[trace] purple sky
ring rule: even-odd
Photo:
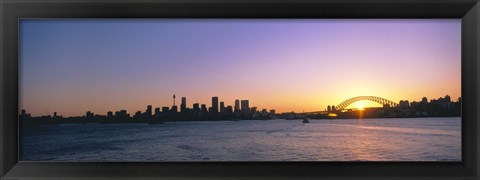
[[[336,105],[349,98],[364,95],[380,96],[393,101],[406,100],[419,100],[424,96],[431,99],[449,94],[454,100],[460,96],[461,80],[461,36],[460,19],[440,20],[313,20],[184,20],[165,19],[137,20],[132,19],[104,20],[51,20],[32,19],[20,21],[20,85],[21,107],[34,115],[44,115],[55,111],[64,116],[82,115],[87,111],[103,114],[125,108],[131,113],[138,110],[144,110],[148,104],[158,107],[172,105],[171,97],[175,93],[179,102],[180,97],[186,96],[189,108],[196,101],[211,106],[211,96],[217,96],[228,105],[233,105],[234,99],[249,99],[251,105],[260,108],[275,109],[279,112],[292,111],[315,111],[325,109],[327,105]]]

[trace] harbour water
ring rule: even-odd
[[[310,123],[304,123],[300,120],[264,120],[168,122],[154,125],[142,124],[70,124],[25,127],[21,129],[20,140],[20,161],[461,161],[461,117],[456,117],[442,118],[342,119],[330,120],[310,120]]]

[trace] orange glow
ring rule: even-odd
[[[329,113],[328,116],[331,117],[337,117],[337,114],[333,113]]]
[[[357,109],[363,111],[365,106],[366,105],[362,102],[364,101],[361,102],[357,104]]]
[[[359,119],[363,119],[365,115],[365,112],[362,110],[357,111],[358,113],[358,117]]]

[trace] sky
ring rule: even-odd
[[[147,104],[154,107],[173,106],[172,95],[176,94],[178,106],[182,97],[187,97],[187,108],[196,102],[211,107],[211,97],[216,96],[227,105],[233,105],[235,99],[249,99],[251,107],[274,109],[278,112],[307,112],[324,110],[328,105],[336,105],[347,99],[358,96],[379,96],[396,102],[400,100],[419,101],[423,96],[432,99],[449,95],[455,100],[461,96],[461,19],[366,19],[362,20],[344,19],[294,19],[288,20],[260,19],[67,19],[21,19],[19,40],[20,74],[20,107],[35,116],[57,113],[66,116],[84,115],[86,111],[102,114],[123,109],[133,113],[138,110],[145,111]]]

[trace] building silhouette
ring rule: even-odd
[[[425,97],[423,97],[421,102],[422,102],[423,105],[426,105],[428,103],[428,99]]]
[[[172,106],[171,111],[170,109],[171,113],[177,113],[178,111],[178,110],[177,106]]]
[[[186,97],[182,97],[181,100],[181,108],[180,109],[181,113],[186,113],[187,108],[185,107],[187,106]]]
[[[326,112],[304,113],[295,113],[295,112],[276,114],[274,108],[268,111],[264,108],[259,111],[257,107],[250,107],[249,100],[241,100],[235,99],[234,106],[226,105],[224,101],[219,102],[217,97],[212,97],[212,107],[209,107],[205,104],[193,103],[193,109],[186,108],[186,97],[182,97],[181,109],[179,114],[175,101],[175,94],[173,97],[173,106],[169,107],[155,108],[155,114],[152,113],[153,106],[148,104],[144,112],[136,111],[132,118],[125,109],[113,112],[109,111],[104,115],[95,114],[91,111],[88,111],[83,115],[75,117],[63,117],[54,112],[52,116],[48,115],[44,116],[34,117],[26,113],[26,110],[22,109],[19,115],[22,124],[38,125],[45,124],[78,123],[140,123],[158,124],[164,121],[181,121],[214,120],[269,119],[276,118],[295,119],[307,117],[315,119],[358,118],[359,111],[355,109],[344,109],[337,111],[335,105],[328,105]],[[450,95],[446,95],[437,99],[432,99],[428,102],[426,96],[419,101],[415,101],[401,100],[398,105],[392,106],[386,104],[381,108],[376,107],[361,109],[362,118],[370,118],[425,117],[457,117],[461,115],[461,96],[456,102],[452,102]],[[332,114],[336,116],[329,116]]]
[[[239,115],[240,111],[240,101],[237,99],[235,99],[234,111],[235,115]]]
[[[400,100],[399,103],[399,107],[402,109],[407,109],[411,106],[409,106],[410,104],[408,100]]]
[[[162,113],[165,115],[169,114],[170,110],[169,107],[162,107]]]
[[[225,104],[222,100],[222,102],[220,102],[220,113],[223,114],[225,113],[225,107],[226,109]]]
[[[138,111],[134,114],[134,118],[137,119],[143,118],[142,112],[140,111]]]
[[[225,113],[231,115],[233,114],[233,107],[230,105],[225,108]]]
[[[193,105],[193,109],[194,113],[198,114],[199,112],[200,114],[200,110],[199,103],[194,103]]]
[[[257,107],[252,107],[251,106],[250,111],[249,113],[253,115],[255,115],[257,112]]]
[[[241,113],[245,115],[251,114],[250,113],[249,100],[241,100]]]
[[[109,118],[109,119],[113,118],[113,112],[112,111],[108,111],[107,114],[107,118]]]
[[[206,105],[207,104],[201,104],[201,114],[204,115],[208,113],[208,111]]]
[[[214,114],[219,112],[219,102],[218,97],[214,96],[216,97],[212,97],[212,104],[210,113],[214,113]]]
[[[155,118],[159,118],[161,115],[161,113],[160,108],[155,108]]]
[[[89,120],[92,120],[94,116],[94,113],[90,112],[92,111],[87,111],[85,116],[87,116],[85,117]]]
[[[152,117],[152,105],[148,105],[145,113],[145,116],[148,118]]]

